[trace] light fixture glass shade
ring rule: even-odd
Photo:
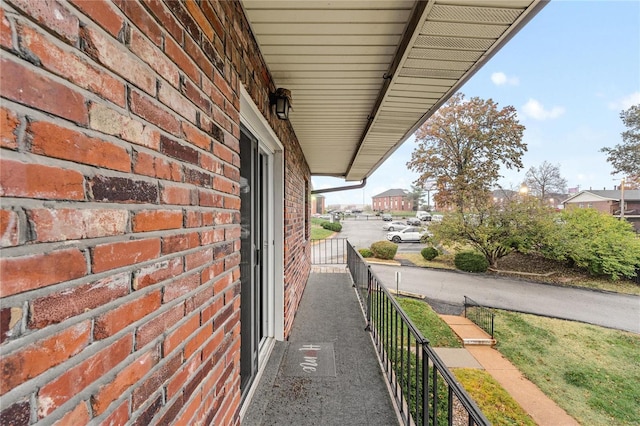
[[[276,114],[279,119],[284,120],[288,119],[288,115],[290,107],[288,98],[286,97],[277,97],[276,99],[275,106]]]

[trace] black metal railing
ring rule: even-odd
[[[351,244],[347,242],[347,264],[365,311],[367,320],[367,328],[371,333],[388,381],[391,387],[404,423],[429,426],[461,424],[472,425],[489,425],[490,423],[466,392],[458,383],[442,361],[389,292]]]
[[[494,312],[489,308],[479,304],[472,299],[464,295],[464,316],[470,320],[490,335],[492,340],[494,337]]]
[[[324,265],[347,264],[346,246],[347,244],[347,239],[343,238],[329,238],[325,239],[311,240],[311,263],[315,265]]]

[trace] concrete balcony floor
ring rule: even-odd
[[[365,329],[366,323],[348,273],[342,269],[342,273],[312,272],[295,319],[289,341],[276,343],[242,421],[242,425],[398,425],[398,419],[369,334]]]

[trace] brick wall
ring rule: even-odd
[[[285,257],[286,323],[289,328],[309,272],[308,244],[304,239],[304,180],[310,172],[288,123],[274,119],[268,111],[268,92],[274,88],[238,2],[86,1],[10,0],[2,2],[0,37],[0,154],[0,259],[2,307],[0,311],[0,423],[17,425],[38,423],[79,424],[237,424],[239,406],[240,290],[239,277],[239,87],[243,83],[285,146]]]

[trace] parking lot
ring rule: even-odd
[[[382,227],[384,222],[380,217],[372,216],[360,216],[356,217],[348,217],[341,221],[343,227],[339,237],[348,238],[351,243],[357,249],[370,247],[371,244],[377,241],[386,240],[387,231],[383,231]],[[405,242],[398,244],[398,252],[419,252],[425,245],[418,243]],[[400,221],[406,224],[406,219],[395,219],[395,221]]]

